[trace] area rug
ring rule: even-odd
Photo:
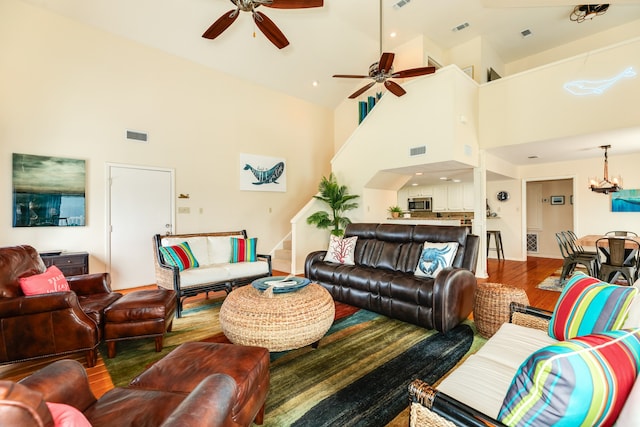
[[[540,289],[558,292],[562,292],[564,286],[572,275],[568,275],[564,280],[561,281],[562,267],[554,272],[540,283],[536,287]],[[581,271],[587,274],[587,270],[579,267],[573,270],[575,271]]]
[[[271,377],[264,422],[265,427],[294,425],[305,426],[342,425],[385,426],[408,407],[407,385],[415,378],[420,378],[434,385],[459,362],[487,341],[478,335],[472,322],[467,321],[445,335],[364,310],[360,310],[337,303],[338,318],[316,350],[310,346],[286,352],[271,353]],[[165,336],[165,347],[161,353],[155,353],[153,339],[134,340],[118,343],[116,359],[106,359],[106,345],[99,348],[115,385],[123,386],[148,366],[165,355],[183,341],[228,342],[221,332],[218,315],[221,299],[200,301],[186,306],[183,317],[174,321],[174,330]]]

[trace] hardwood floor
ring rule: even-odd
[[[560,293],[537,289],[536,285],[562,266],[562,260],[530,257],[525,262],[489,259],[488,264],[488,279],[479,279],[479,282],[493,282],[521,288],[525,290],[532,306],[552,311]],[[17,381],[35,371],[64,356],[54,358],[44,358],[39,360],[5,365],[0,366],[0,379]],[[113,388],[113,384],[102,359],[99,355],[96,366],[86,369],[93,392],[97,398]],[[80,353],[68,356],[84,364],[84,355]],[[190,298],[190,300],[204,298],[204,295]],[[274,271],[274,275],[282,275],[284,274]],[[137,289],[130,289],[129,292]]]

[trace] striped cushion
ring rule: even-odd
[[[159,248],[165,262],[170,265],[178,267],[180,271],[182,271],[194,267],[199,267],[199,263],[193,254],[188,243],[185,242],[172,246],[164,246]]]
[[[640,359],[640,331],[617,330],[575,338],[543,348],[533,353],[519,368],[504,399],[498,418],[502,422],[509,426],[548,426],[555,425],[578,426],[589,426],[612,425],[617,418],[632,388],[637,376]]]
[[[257,259],[256,252],[257,242],[257,238],[239,239],[241,238],[231,238],[231,263],[246,262],[255,262]]]
[[[622,327],[628,314],[628,309],[634,297],[638,293],[638,289],[634,287],[613,285],[600,281],[581,272],[577,272],[569,280],[558,300],[551,319],[548,332],[551,337],[561,341],[578,336],[618,329]]]

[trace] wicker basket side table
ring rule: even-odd
[[[529,305],[529,301],[525,291],[520,288],[512,287],[497,283],[479,283],[477,286],[474,303],[474,321],[479,334],[486,338],[490,338],[500,327],[504,323],[509,322],[510,310],[510,303],[513,302]]]
[[[303,347],[318,342],[326,333],[334,321],[335,305],[330,293],[319,284],[311,283],[304,288],[288,293],[271,293],[267,291],[261,291],[249,285],[235,289],[227,296],[220,309],[220,322],[223,333],[234,344],[265,347],[271,351],[283,351]]]

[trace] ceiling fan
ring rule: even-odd
[[[383,83],[386,88],[392,93],[398,97],[403,96],[406,92],[398,83],[388,79],[393,78],[402,78],[415,77],[435,73],[435,67],[420,67],[394,72],[393,69],[394,53],[386,52],[382,53],[382,0],[380,0],[380,50],[381,54],[380,59],[369,67],[368,75],[357,75],[337,74],[332,76],[335,78],[370,78],[374,80],[352,94],[347,98],[352,99],[356,98],[377,83]]]
[[[400,85],[393,81],[387,79],[394,78],[404,78],[413,77],[430,74],[435,72],[435,67],[422,67],[393,72],[393,67],[394,53],[384,52],[381,56],[378,62],[374,63],[370,66],[368,75],[347,75],[337,74],[332,76],[338,78],[371,78],[374,80],[352,94],[347,98],[354,99],[360,95],[377,83],[383,83],[386,88],[392,93],[397,96],[403,96],[406,92]]]
[[[224,14],[217,20],[203,33],[202,37],[209,39],[214,39],[227,29],[237,18],[240,12],[251,12],[256,25],[271,42],[277,47],[281,49],[289,45],[289,41],[276,25],[264,14],[255,9],[262,6],[279,9],[295,9],[323,7],[323,0],[229,0],[237,7]]]

